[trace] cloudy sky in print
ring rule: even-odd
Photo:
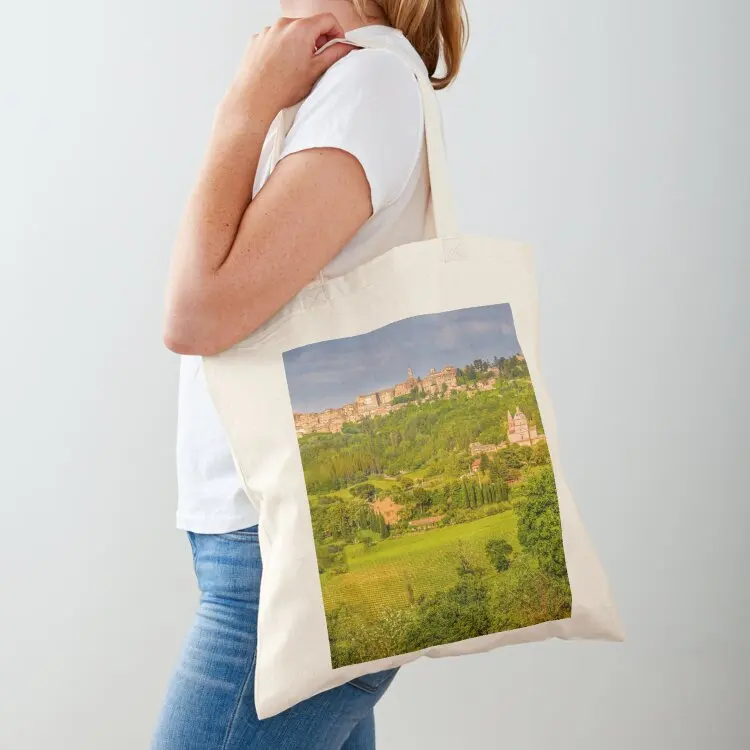
[[[520,352],[509,304],[503,304],[458,310],[409,318],[359,336],[333,340],[310,345],[285,352],[284,363],[294,412],[315,412],[353,402],[356,397],[389,387],[407,379],[407,368],[412,367],[416,376],[425,376],[432,366],[438,370],[448,365],[461,367],[478,358],[509,357]]]

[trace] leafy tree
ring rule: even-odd
[[[364,483],[350,488],[350,492],[356,497],[362,498],[369,501],[373,499],[377,493],[377,488],[369,483]]]
[[[459,563],[457,569],[459,575],[474,575],[479,573],[479,568],[471,559],[463,542],[460,539],[457,544],[457,552],[456,552]]]
[[[522,466],[527,466],[531,465],[532,461],[533,453],[533,449],[528,446],[520,446],[515,446],[519,454]]]
[[[335,667],[371,661],[407,651],[404,647],[405,633],[412,623],[414,618],[412,611],[387,611],[374,622],[364,622],[359,615],[346,604],[327,612],[327,621],[332,662]]]
[[[499,538],[489,539],[486,545],[486,552],[494,568],[499,572],[506,571],[510,566],[510,557],[513,551],[513,547],[507,540]]]
[[[461,486],[462,493],[463,507],[471,507],[471,498],[468,485],[467,485],[466,481],[462,481]]]
[[[432,505],[432,498],[429,492],[419,486],[412,491],[412,497],[416,507],[421,513],[425,513]]]
[[[551,462],[548,444],[546,440],[542,440],[534,445],[532,449],[532,456],[531,463],[536,466],[547,464]]]
[[[484,428],[483,430],[476,435],[476,442],[498,445],[506,438],[506,428],[504,422],[498,421]]]
[[[490,463],[488,455],[486,453],[482,453],[480,459],[480,470],[484,472],[488,471]]]
[[[571,593],[567,580],[546,574],[528,554],[521,554],[515,558],[512,565],[504,575],[495,591],[491,609],[493,622],[491,631],[495,632],[526,627],[539,623],[569,617],[571,612]]]
[[[470,574],[461,575],[458,584],[449,590],[437,593],[418,604],[416,617],[404,634],[404,651],[414,651],[434,645],[454,642],[480,636],[491,632],[491,617],[487,593],[487,587],[481,576]]]
[[[498,470],[503,471],[509,469],[520,469],[530,464],[532,453],[532,449],[526,446],[521,446],[516,444],[512,444],[495,454],[494,462],[498,465]]]
[[[538,469],[526,479],[521,490],[526,499],[518,507],[518,538],[523,547],[539,561],[540,568],[548,574],[564,579],[567,575],[564,553],[557,495],[553,471],[551,466],[547,465]]]
[[[501,480],[495,484],[497,491],[497,502],[508,502],[509,498],[509,492],[507,483],[503,480]]]
[[[496,482],[506,481],[507,477],[508,466],[501,460],[497,458],[490,462],[489,470],[489,474],[491,481]]]

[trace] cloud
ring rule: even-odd
[[[317,411],[353,401],[357,396],[402,382],[406,377],[407,368],[412,367],[416,375],[425,375],[431,367],[439,369],[447,365],[462,366],[478,358],[489,359],[495,356],[508,356],[520,351],[516,337],[509,306],[505,304],[458,310],[409,318],[359,336],[322,342],[285,353],[284,360],[293,408],[297,411]]]

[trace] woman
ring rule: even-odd
[[[239,72],[218,108],[207,155],[188,205],[174,251],[167,298],[165,344],[181,355],[178,433],[178,527],[188,532],[201,596],[199,609],[174,675],[154,737],[152,750],[368,750],[375,747],[373,707],[394,678],[395,670],[364,677],[306,701],[273,718],[259,722],[254,707],[255,630],[261,569],[255,511],[241,487],[223,430],[206,389],[200,357],[225,350],[259,328],[321,272],[329,277],[343,274],[395,246],[424,238],[429,195],[420,94],[412,70],[400,57],[382,49],[359,50],[338,42],[315,54],[328,41],[346,36],[353,41],[394,44],[426,68],[437,88],[450,84],[458,70],[465,40],[464,0],[282,0],[284,18],[252,39]],[[272,125],[278,113],[300,103],[277,165],[271,164]],[[443,75],[436,72],[442,52]]]

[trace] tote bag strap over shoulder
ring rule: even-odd
[[[383,38],[376,41],[366,40],[335,39],[323,46],[318,53],[334,43],[346,43],[358,48],[387,49],[396,55],[413,71],[419,86],[424,116],[426,145],[431,192],[432,213],[437,237],[443,239],[457,238],[458,228],[449,177],[441,117],[437,97],[424,66],[414,60],[397,47],[389,44],[388,38]],[[282,153],[285,137],[291,127],[298,108],[294,106],[282,112],[275,125],[275,137],[271,161],[274,167]],[[446,255],[450,256],[452,243],[445,243]]]

